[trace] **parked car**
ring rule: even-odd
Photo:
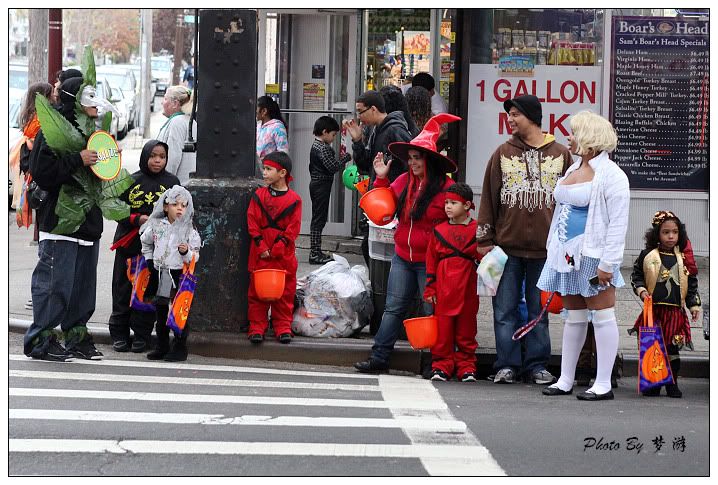
[[[172,81],[173,65],[171,58],[167,57],[152,57],[151,61],[152,69],[152,76],[153,80],[156,80],[157,94],[165,95],[166,89],[170,86]]]
[[[111,102],[117,109],[121,113],[119,117],[114,115],[113,113],[111,126],[109,133],[118,140],[123,139],[127,132],[126,124],[127,122],[126,114],[123,120],[122,111],[114,99],[111,85],[109,83],[105,78],[98,78],[96,81],[96,87],[97,95]],[[105,113],[99,113],[98,120],[97,118],[98,127],[101,126],[101,120]],[[124,128],[124,134],[121,133]]]
[[[9,64],[8,77],[8,84],[10,88],[19,89],[25,91],[28,87],[28,68],[27,64],[20,64],[15,63]]]
[[[139,97],[139,84],[136,79],[132,70],[127,65],[105,65],[97,67],[97,73],[98,77],[103,77],[109,81],[114,88],[119,88],[122,92],[123,97],[129,113],[128,124],[128,129],[130,130],[137,126],[139,119],[140,106]]]
[[[136,92],[138,111],[138,118],[141,112],[140,106],[141,100],[141,64],[122,64],[120,65],[114,65],[117,67],[124,67],[132,71],[136,82]],[[152,77],[150,73],[150,110],[154,112],[154,98],[156,94],[156,83],[151,79]]]

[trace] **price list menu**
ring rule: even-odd
[[[709,21],[648,17],[614,17],[612,29],[613,52],[611,74],[610,118],[618,134],[619,144],[613,155],[614,160],[627,174],[632,189],[708,191],[709,129]]]

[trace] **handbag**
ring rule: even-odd
[[[177,336],[180,336],[186,325],[197,282],[195,274],[195,258],[194,253],[189,264],[185,263],[183,266],[183,271],[176,294],[170,305],[168,313],[167,326],[173,330]]]
[[[638,392],[644,392],[652,388],[674,383],[672,372],[661,328],[654,325],[652,308],[653,309],[652,298],[649,294],[644,300],[643,317],[643,326],[639,327]]]
[[[127,259],[128,269],[127,275],[132,285],[132,290],[130,300],[130,308],[140,311],[147,312],[152,312],[156,311],[156,307],[152,304],[144,301],[145,292],[150,278],[150,272],[144,257],[140,254]]]

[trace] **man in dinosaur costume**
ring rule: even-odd
[[[38,187],[34,192],[39,228],[39,260],[32,276],[33,323],[24,336],[24,354],[33,358],[52,361],[66,361],[75,358],[99,360],[103,354],[96,349],[86,326],[95,309],[98,254],[104,216],[115,220],[129,216],[129,207],[115,197],[129,185],[127,170],[122,170],[115,180],[103,183],[93,175],[89,168],[98,162],[97,152],[85,149],[87,140],[94,130],[99,107],[109,106],[95,95],[95,73],[91,50],[86,50],[83,66],[83,78],[69,78],[60,85],[60,107],[56,111],[43,96],[39,96],[36,102],[41,128],[37,135],[30,160],[30,172]],[[59,324],[64,335],[64,348],[54,330]]]

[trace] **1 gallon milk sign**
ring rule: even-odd
[[[533,68],[533,75],[519,77],[503,74],[498,65],[472,64],[470,68],[467,137],[466,171],[467,183],[480,191],[482,186],[487,162],[498,146],[510,138],[511,134],[508,122],[508,116],[503,107],[504,101],[526,94],[536,95],[541,102],[543,111],[542,130],[554,135],[559,143],[567,145],[567,138],[570,133],[569,119],[571,115],[587,108],[600,114],[601,96],[601,67],[552,66],[538,65]]]

